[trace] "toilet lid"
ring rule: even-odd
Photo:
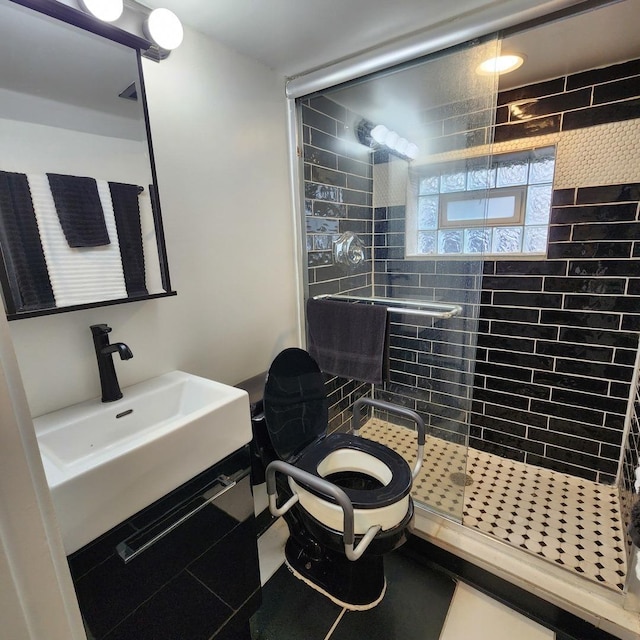
[[[284,349],[274,360],[269,370],[264,390],[264,410],[266,423],[272,444],[279,458],[289,462],[295,459],[302,450],[325,434],[328,422],[328,407],[323,374],[314,359],[304,350],[295,348]]]

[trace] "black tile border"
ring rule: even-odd
[[[566,131],[626,120],[636,119],[640,117],[640,98],[634,97],[633,99],[590,107],[576,111],[566,112],[563,116],[562,131]]]
[[[498,92],[497,105],[507,105],[514,102],[556,94],[562,93],[565,89],[565,83],[563,77],[553,79],[509,90]]]
[[[630,61],[606,67],[584,71],[568,76],[565,89],[570,90],[592,85],[596,85],[640,74],[640,59]]]
[[[611,204],[621,202],[633,202],[638,203],[640,200],[640,183],[626,183],[620,184],[577,188],[576,196],[576,204],[580,205],[585,204]]]
[[[598,628],[584,620],[505,580],[413,534],[399,552],[408,555],[414,560],[431,568],[438,569],[476,589],[530,619],[553,631],[565,640],[618,640],[616,637]]]

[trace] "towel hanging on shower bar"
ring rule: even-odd
[[[347,378],[375,384],[382,384],[386,351],[387,317],[387,308],[377,305],[357,304],[327,300],[308,299],[307,303],[308,339],[308,351],[324,372]]]

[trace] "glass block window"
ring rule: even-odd
[[[417,183],[418,192],[415,219],[415,236],[407,244],[407,255],[417,256],[436,255],[459,256],[481,254],[502,257],[542,255],[546,253],[555,160],[555,147],[528,151],[422,168]]]

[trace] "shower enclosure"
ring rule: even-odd
[[[585,42],[597,40],[602,30],[588,25],[609,24],[609,39],[624,42],[635,36],[626,33],[639,0],[628,0],[589,12],[468,44],[297,99],[301,175],[304,185],[303,239],[305,296],[335,296],[388,306],[389,327],[388,370],[384,384],[374,386],[340,378],[329,378],[331,431],[348,428],[353,402],[364,393],[419,411],[428,427],[429,439],[423,468],[413,487],[417,505],[560,567],[622,598],[627,590],[627,563],[634,558],[625,534],[640,440],[636,400],[640,272],[635,221],[640,200],[637,150],[640,146],[639,63],[608,46],[586,48],[612,54],[555,75],[546,69],[528,71],[519,85],[476,73],[479,63],[499,52],[545,43],[577,54],[580,42],[568,42],[565,34],[593,33]],[[415,450],[413,426],[377,412],[360,432],[385,443],[411,459]],[[440,310],[435,316],[401,312],[418,302]]]

